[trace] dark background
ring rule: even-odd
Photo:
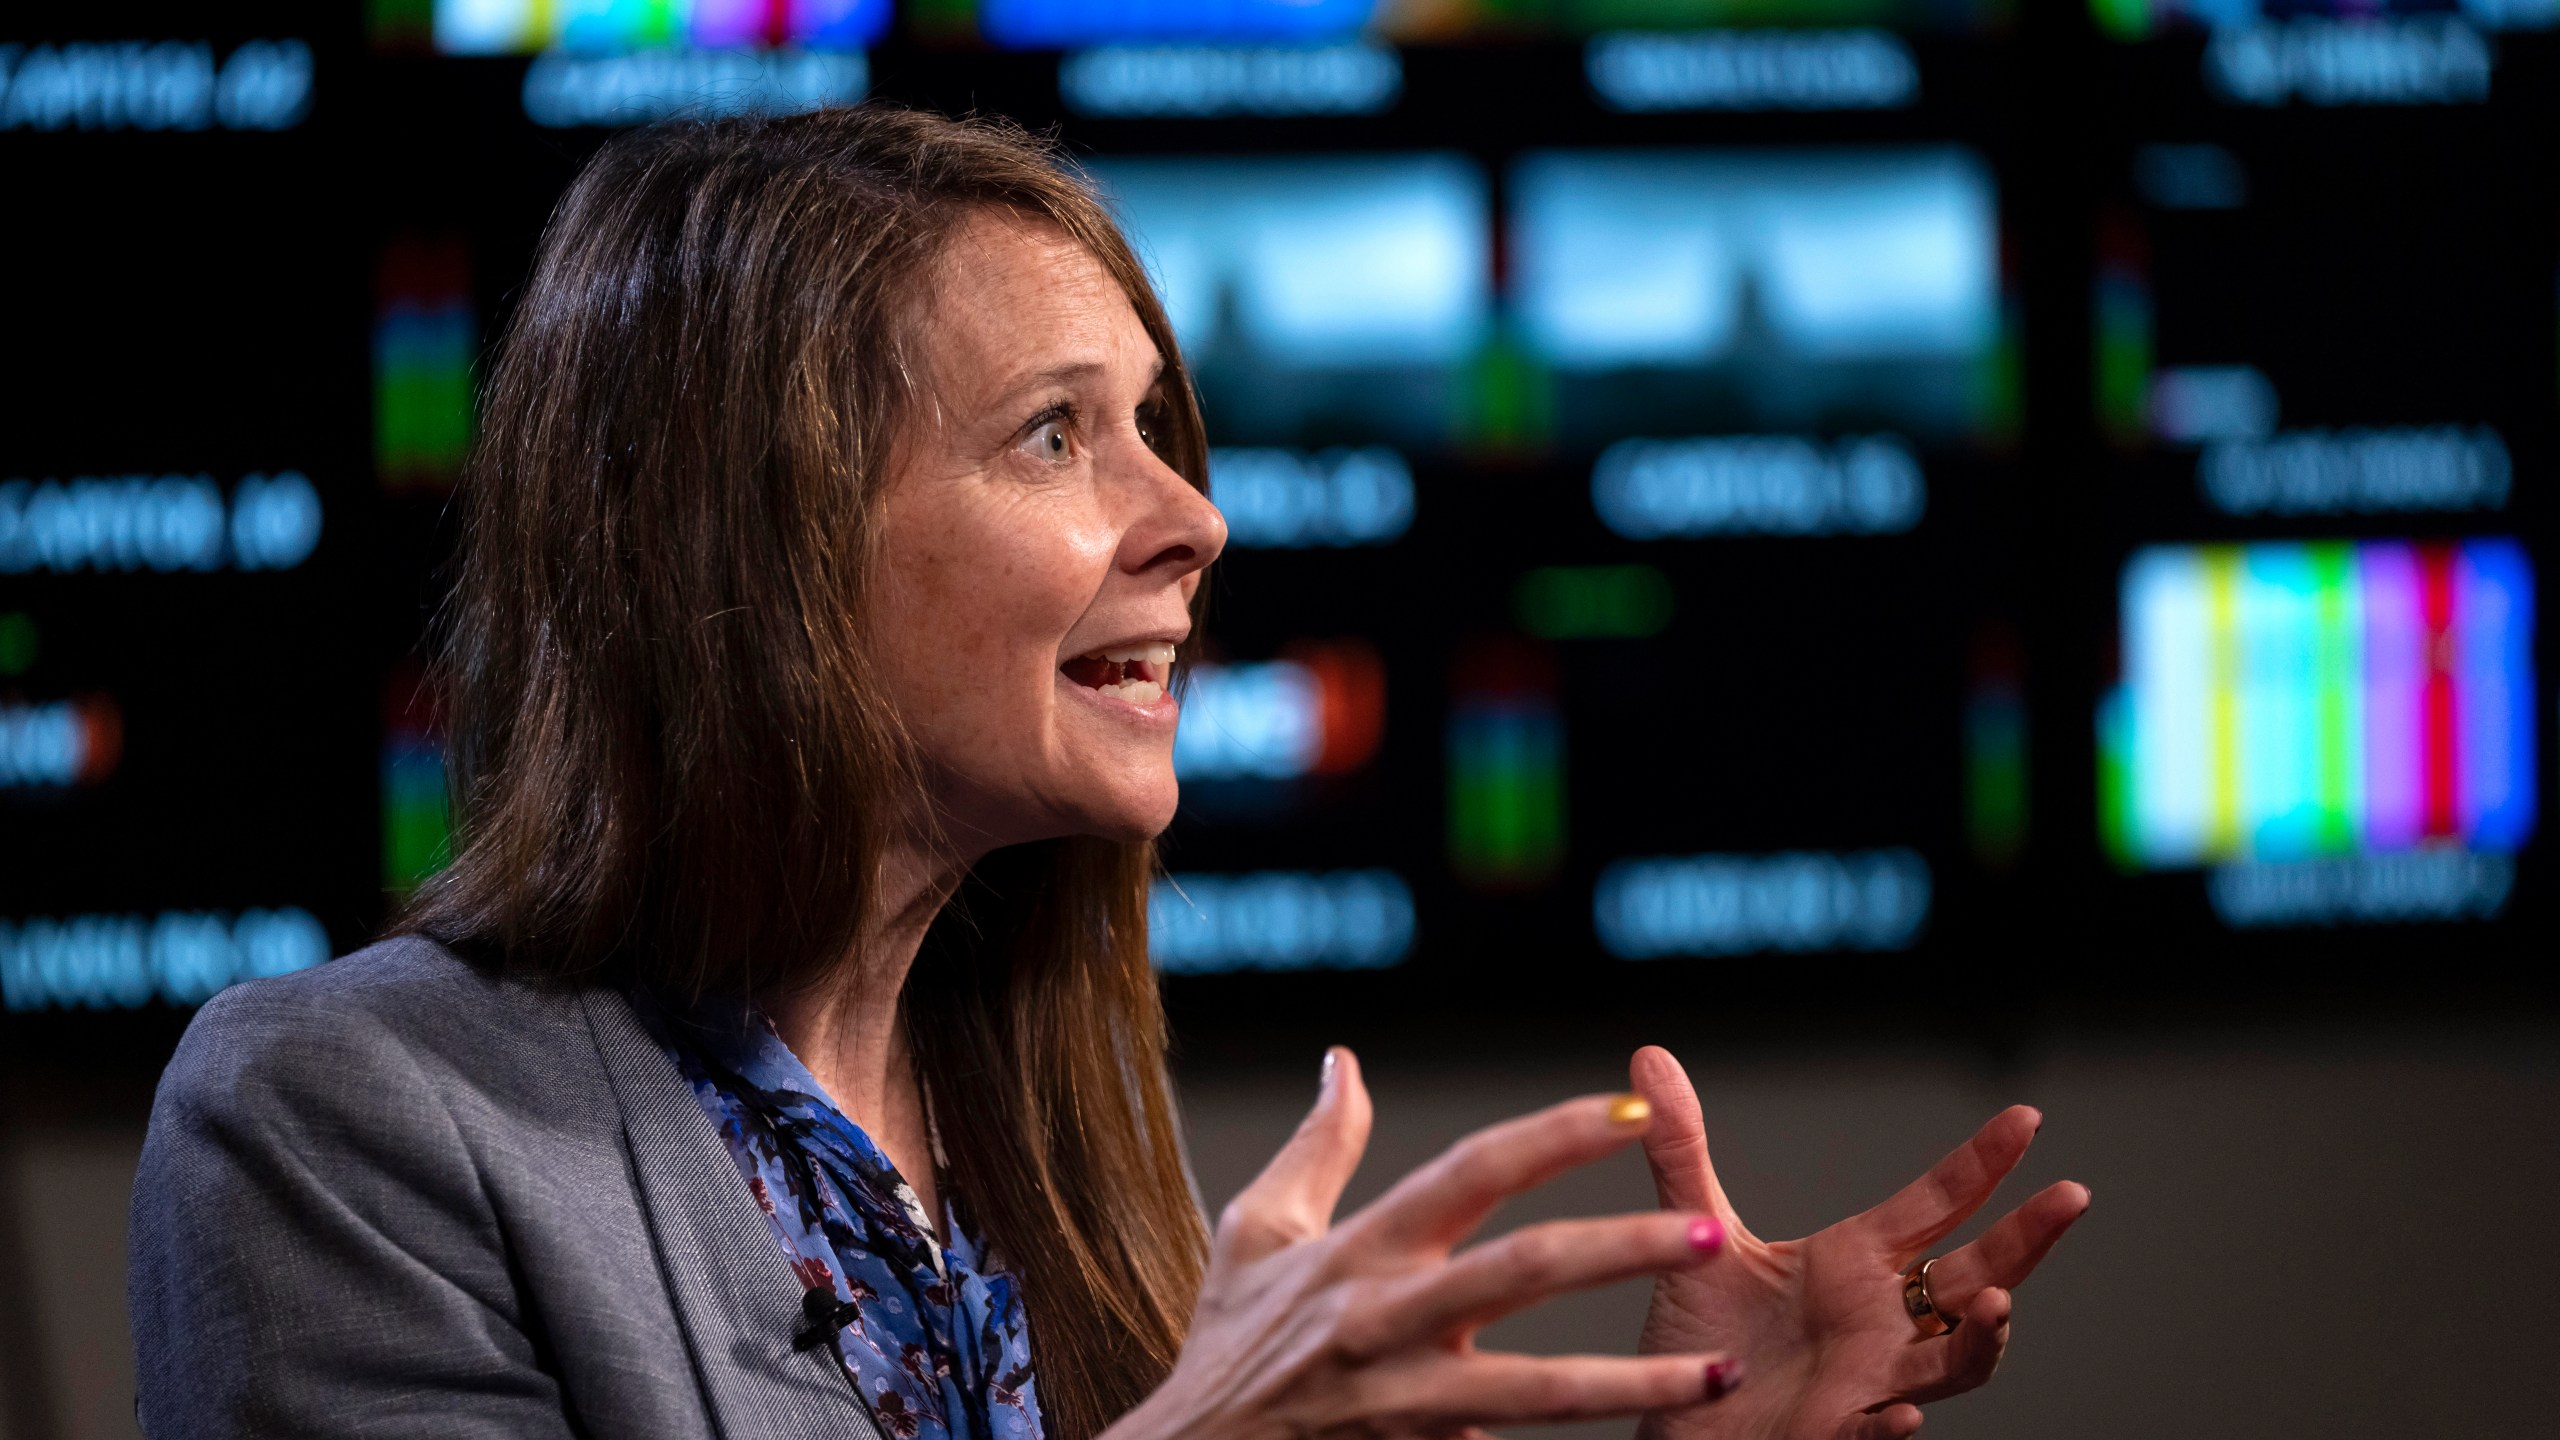
[[[1869,112],[1614,114],[1592,98],[1575,32],[1404,46],[1402,97],[1386,114],[1341,118],[1100,120],[1067,113],[1056,56],[919,36],[902,19],[870,57],[872,97],[1053,126],[1078,156],[1461,151],[1500,179],[1519,153],[1544,148],[1964,146],[1995,178],[2012,415],[1917,447],[1929,504],[1907,534],[1626,541],[1592,515],[1589,449],[1413,454],[1418,518],[1403,539],[1367,549],[1232,550],[1211,579],[1218,653],[1258,661],[1305,637],[1366,639],[1386,666],[1387,724],[1378,754],[1348,776],[1189,790],[1164,855],[1180,874],[1387,866],[1413,888],[1417,940],[1394,968],[1170,978],[1205,1182],[1231,1189],[1296,1099],[1298,1058],[1346,1038],[1405,1067],[1409,1148],[1545,1084],[1605,1088],[1622,1045],[1674,1032],[1723,1057],[1781,1168],[1872,1134],[1896,1163],[1794,1174],[1780,1189],[1815,1224],[1930,1152],[1899,1120],[1962,1131],[1974,1104],[2046,1088],[2121,1101],[2195,1091],[2193,1184],[2155,1114],[2083,1141],[2084,1177],[2137,1153],[2159,1204],[2145,1243],[2228,1248],[2176,1212],[2213,1192],[2226,1239],[2287,1223],[2230,1201],[2261,1154],[2288,1185],[2333,1197],[2383,1169],[2406,1198],[2307,1228],[2325,1246],[2445,1222],[2469,1179],[2431,1191],[2413,1170],[2549,1164],[2550,840],[2529,841],[2494,919],[2233,931],[2214,917],[2202,870],[2127,874],[2100,847],[2093,714],[2116,669],[2116,576],[2142,544],[2291,538],[2520,536],[2547,577],[2560,339],[2560,33],[2498,32],[2491,94],[2473,104],[2250,107],[2207,93],[2198,28],[2113,41],[2075,4],[1913,8],[1918,103]],[[609,131],[535,127],[519,100],[526,57],[446,58],[377,46],[359,5],[98,6],[8,17],[0,42],[306,39],[316,74],[308,115],[280,133],[1,130],[0,478],[303,472],[323,498],[321,542],[283,573],[0,575],[0,612],[32,624],[38,649],[0,700],[110,694],[124,719],[122,760],[95,785],[0,788],[0,920],[299,906],[342,952],[365,942],[398,898],[384,875],[384,765],[450,539],[443,491],[377,474],[373,335],[385,248],[418,244],[466,260],[479,344],[500,334],[553,200]],[[121,1378],[59,1348],[114,1280],[53,1242],[66,1203],[111,1222],[151,1083],[188,1012],[155,1000],[136,1009],[15,1008],[0,1016],[0,1152],[17,1136],[19,1244],[0,1185],[0,1356],[58,1348],[0,1390],[0,1436],[80,1435]],[[2503,512],[2232,519],[2197,501],[2191,448],[2110,437],[2092,395],[2101,252],[2131,238],[2147,270],[2158,364],[2251,362],[2282,392],[2284,426],[2493,425],[2514,458]],[[1534,566],[1651,564],[1669,580],[1673,618],[1653,637],[1542,641],[1567,741],[1563,857],[1545,878],[1491,888],[1461,881],[1446,855],[1447,722],[1461,653],[1517,630],[1513,587]],[[1891,846],[1926,858],[1933,903],[1911,949],[1619,961],[1593,939],[1592,886],[1622,856],[1868,851]],[[2014,682],[2024,708],[2022,825],[1983,840],[1967,726],[1988,674]],[[2219,145],[2246,180],[2236,209],[2166,208],[2134,183],[2137,151],[2161,143]],[[2095,1382],[2052,1381],[1999,1432],[2094,1424]],[[2495,1252],[2469,1253],[2444,1302],[2504,1316]],[[2268,1384],[2300,1396],[2382,1364],[2303,1343],[2323,1358]],[[2537,785],[2554,772],[2550,625],[2536,641]],[[2329,1429],[2409,1434],[2436,1411],[2320,1410]],[[2247,1294],[2328,1283],[2307,1260]],[[2159,1278],[2120,1249],[2108,1274],[2129,1287]],[[2139,1326],[2087,1342],[2125,1365]],[[2076,1303],[2139,1305],[2084,1275]],[[2496,1129],[2495,1154],[2427,1147]],[[2315,1322],[2269,1307],[2260,1339]]]
[[[2505,914],[2490,922],[2230,933],[2206,906],[2199,872],[2124,874],[2098,845],[2092,715],[2114,665],[2116,569],[2143,542],[2515,533],[2541,553],[2555,388],[2554,37],[2501,33],[2491,98],[2475,105],[2256,108],[2215,101],[2200,82],[2202,34],[2172,26],[2144,44],[2109,43],[2067,5],[2007,17],[1944,9],[1909,38],[1923,77],[1916,105],[1869,112],[1616,115],[1592,98],[1571,33],[1407,47],[1403,98],[1383,116],[1091,121],[1064,113],[1053,56],[892,34],[872,55],[872,95],[938,109],[999,111],[1060,132],[1077,155],[1461,151],[1496,177],[1524,150],[1565,147],[1962,145],[1997,182],[2002,299],[2019,400],[2010,415],[1919,447],[1929,498],[1917,528],[1893,535],[1620,540],[1591,514],[1588,446],[1413,455],[1419,517],[1395,544],[1352,549],[1233,550],[1214,578],[1213,634],[1229,658],[1266,659],[1296,637],[1365,638],[1386,662],[1387,729],[1375,760],[1322,782],[1200,786],[1165,847],[1176,872],[1388,865],[1415,890],[1416,947],[1392,973],[1177,980],[1187,1015],[1466,1003],[1551,1014],[1556,979],[1602,964],[1641,1007],[1693,991],[1704,963],[1615,964],[1593,943],[1589,895],[1599,868],[1620,856],[1912,848],[1928,859],[1934,894],[1915,953],[1937,973],[1988,978],[2012,1001],[2115,1004],[2119,993],[2036,963],[2058,947],[2097,952],[2170,944],[2219,993],[2353,958],[2460,957],[2457,977],[2483,976],[2549,937],[2540,842],[2523,851]],[[6,476],[303,471],[324,497],[320,548],[289,573],[0,576],[0,607],[33,621],[36,663],[1,683],[30,701],[106,692],[124,713],[125,755],[103,783],[0,793],[0,915],[41,916],[298,905],[350,949],[383,919],[383,735],[415,659],[448,535],[439,486],[376,483],[370,339],[385,248],[426,245],[465,264],[481,344],[498,334],[553,198],[607,131],[536,128],[517,98],[526,60],[383,53],[352,6],[137,7],[24,41],[122,36],[308,37],[317,73],[308,116],[282,133],[0,133],[13,210]],[[2247,358],[2276,381],[2287,426],[2492,424],[2515,457],[2506,513],[2232,520],[2197,501],[2190,448],[2107,444],[2093,404],[2091,305],[2100,235],[2133,236],[2148,265],[2159,364]],[[1461,884],[1445,857],[1445,728],[1458,652],[1516,628],[1512,588],[1533,566],[1651,564],[1669,580],[1673,616],[1653,637],[1540,642],[1565,728],[1565,843],[1551,875],[1503,885]],[[1972,839],[1966,721],[1988,652],[2024,696],[2024,823],[1997,845]],[[2164,210],[2134,190],[2132,154],[2159,141],[2217,143],[2245,176],[2246,203],[2226,211]],[[179,1020],[53,1016],[13,1026],[21,1046],[64,1032],[152,1056]],[[1716,982],[1786,999],[1807,959],[1715,961]],[[2541,773],[2550,773],[2548,683],[2535,698]]]

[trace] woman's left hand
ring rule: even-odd
[[[1942,1256],[1929,1273],[1929,1292],[1945,1316],[1962,1320],[1951,1333],[1925,1339],[1904,1307],[1902,1272],[1979,1208],[2023,1156],[2042,1118],[2024,1105],[2005,1110],[1918,1180],[1874,1208],[1800,1240],[1767,1242],[1750,1233],[1723,1191],[1711,1165],[1699,1102],[1685,1073],[1668,1051],[1648,1046],[1631,1062],[1632,1087],[1652,1105],[1653,1120],[1644,1142],[1662,1206],[1713,1215],[1726,1225],[1726,1255],[1715,1265],[1665,1273],[1658,1281],[1639,1347],[1642,1353],[1721,1351],[1741,1359],[1742,1384],[1721,1403],[1651,1415],[1638,1433],[1650,1440],[1900,1440],[1920,1428],[1920,1404],[1975,1388],[1991,1377],[2006,1343],[2014,1289],[2089,1206],[2089,1191],[2068,1181],[2036,1193],[1974,1241]]]

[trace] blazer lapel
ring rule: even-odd
[[[590,1025],[620,1107],[633,1169],[659,1261],[706,1400],[722,1435],[736,1440],[878,1440],[879,1430],[836,1357],[823,1348],[794,1349],[804,1289],[789,1269],[768,1222],[697,1099],[627,998],[617,990],[589,989],[584,996]]]

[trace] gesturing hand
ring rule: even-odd
[[[1592,1418],[1703,1404],[1730,1388],[1720,1356],[1542,1357],[1476,1351],[1471,1337],[1485,1323],[1559,1293],[1647,1274],[1700,1270],[1723,1246],[1723,1227],[1706,1216],[1663,1212],[1531,1226],[1452,1255],[1503,1198],[1620,1149],[1646,1131],[1645,1107],[1628,1097],[1584,1097],[1472,1134],[1337,1226],[1330,1217],[1367,1144],[1371,1105],[1351,1054],[1331,1051],[1318,1103],[1291,1140],[1222,1215],[1190,1335],[1165,1385],[1105,1433],[1106,1440],[1309,1440],[1315,1437],[1464,1436],[1483,1424]]]
[[[1645,1148],[1665,1210],[1710,1213],[1725,1224],[1730,1252],[1714,1266],[1667,1273],[1659,1279],[1639,1347],[1645,1353],[1720,1349],[1738,1358],[1750,1383],[1728,1403],[1651,1416],[1640,1433],[1649,1440],[1902,1440],[1922,1423],[1918,1404],[1974,1388],[1989,1378],[2006,1345],[2012,1288],[2025,1279],[2089,1204],[2089,1191],[2069,1181],[2051,1185],[2011,1211],[1976,1240],[1942,1257],[1929,1272],[1929,1290],[1944,1315],[1963,1319],[1952,1333],[1924,1340],[1903,1307],[1901,1271],[1976,1211],[2026,1152],[2042,1117],[2023,1105],[2004,1111],[1922,1177],[1875,1208],[1800,1240],[1765,1242],[1746,1229],[1714,1175],[1696,1092],[1669,1052],[1649,1046],[1631,1062],[1632,1085],[1653,1107]]]

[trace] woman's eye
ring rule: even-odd
[[[1049,421],[1037,426],[1025,440],[1024,447],[1037,457],[1052,462],[1065,462],[1073,457],[1073,447],[1063,421]]]

